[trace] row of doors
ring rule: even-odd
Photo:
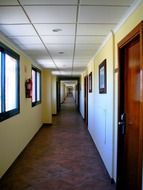
[[[117,172],[117,190],[141,190],[142,179],[142,175],[143,145],[142,147],[143,141],[143,23],[141,23],[129,34],[118,44],[119,62],[119,89],[118,110],[119,116],[118,121],[118,149]],[[84,116],[87,127],[88,125],[88,76],[85,76],[84,81]]]

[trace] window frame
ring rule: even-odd
[[[1,58],[0,56],[1,62],[1,94],[1,109],[0,118],[0,122],[5,120],[20,113],[20,56],[14,51],[2,43],[0,41],[0,46]],[[12,109],[8,111],[6,111],[6,101],[5,88],[6,84],[5,75],[6,71],[5,69],[6,59],[6,54],[15,59],[17,64],[16,67],[17,67],[16,72],[16,108]]]
[[[41,104],[41,70],[34,66],[33,65],[31,71],[31,75],[32,77],[32,72],[33,70],[36,74],[35,75],[35,100],[36,98],[35,102],[32,102],[32,98],[31,97],[32,107],[33,107],[39,104]],[[37,100],[37,73],[39,73],[40,77],[40,84],[39,82],[40,85],[39,90],[40,100]],[[33,85],[32,86],[32,92],[33,90]],[[32,82],[33,83],[33,79]]]

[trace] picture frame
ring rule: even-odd
[[[89,77],[89,93],[93,92],[92,91],[92,72],[90,72]]]
[[[106,58],[99,66],[99,93],[103,93],[101,94],[106,93],[107,93],[107,85],[106,76],[107,78],[106,73]]]

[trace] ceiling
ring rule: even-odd
[[[72,76],[79,75],[84,71],[89,61],[99,48],[111,30],[113,30],[130,9],[132,4],[134,3],[134,0],[0,0],[0,31],[13,42],[21,48],[27,54],[42,67],[51,69],[55,75],[68,75]]]
[[[65,83],[63,84],[67,87],[75,87],[77,85],[78,81],[76,80],[71,80],[73,79],[69,80],[61,80],[61,83]]]

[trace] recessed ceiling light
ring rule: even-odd
[[[64,54],[64,52],[57,52],[60,54]]]
[[[63,30],[62,29],[58,28],[56,28],[51,31],[55,32],[59,32]]]

